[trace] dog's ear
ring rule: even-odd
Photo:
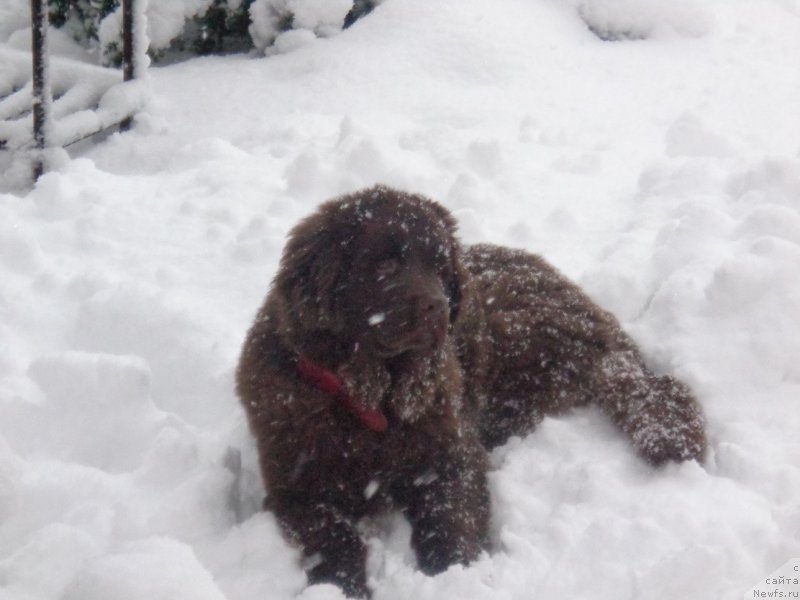
[[[443,281],[449,301],[450,319],[450,323],[455,323],[458,319],[463,306],[464,297],[467,290],[467,285],[469,280],[469,276],[462,262],[461,253],[461,248],[454,239],[449,250],[450,267],[446,276]]]
[[[450,317],[451,324],[456,322],[462,309],[469,280],[469,274],[463,264],[461,246],[456,235],[457,223],[454,217],[446,208],[435,202],[429,201],[432,209],[439,221],[446,238],[449,242],[447,249],[449,264],[449,272],[443,283],[449,299]]]
[[[337,331],[341,326],[335,312],[335,287],[343,271],[348,247],[351,241],[348,236],[349,228],[339,223],[334,223],[329,207],[323,205],[320,210],[303,220],[291,231],[283,252],[278,273],[273,283],[274,288],[287,304],[287,308],[291,313],[294,326],[306,330],[320,330]]]

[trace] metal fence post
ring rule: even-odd
[[[32,36],[32,59],[33,73],[32,88],[33,96],[32,100],[33,134],[35,146],[38,152],[33,164],[34,178],[38,178],[43,173],[45,164],[43,152],[49,145],[52,97],[49,74],[49,60],[47,44],[48,12],[46,0],[31,0]]]
[[[122,44],[123,42],[122,55],[123,81],[129,81],[133,79],[137,76],[137,67],[135,63],[136,50],[135,45],[137,36],[135,33],[134,2],[137,0],[122,0],[122,13],[123,17],[122,28]],[[132,125],[132,118],[128,117],[121,122],[119,127],[121,131],[126,131],[130,129]]]

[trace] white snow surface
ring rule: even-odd
[[[708,461],[651,469],[636,457],[618,432],[594,409],[546,420],[536,432],[494,451],[491,477],[493,550],[474,563],[431,578],[416,571],[403,518],[392,517],[368,528],[370,581],[377,599],[483,599],[704,600],[737,598],[800,551],[800,6],[796,0],[496,0],[386,0],[372,14],[334,38],[308,40],[291,52],[274,56],[207,58],[150,70],[154,100],[132,131],[83,149],[31,189],[0,194],[0,600],[159,600],[342,599],[332,586],[310,586],[271,515],[256,511],[262,496],[253,446],[233,390],[233,374],[242,338],[269,285],[288,229],[323,199],[379,182],[430,195],[445,204],[459,218],[464,242],[495,241],[542,253],[621,318],[656,370],[673,372],[692,385],[706,410],[711,449]],[[635,30],[646,39],[602,43],[585,23],[619,32]],[[238,449],[243,455],[243,476],[237,484],[229,468]]]

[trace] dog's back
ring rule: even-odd
[[[483,408],[478,423],[484,444],[490,448],[503,443],[511,436],[529,434],[544,416],[561,413],[593,400],[628,434],[638,451],[651,463],[702,457],[705,449],[704,423],[699,406],[686,386],[669,376],[657,376],[648,370],[634,342],[622,329],[614,316],[597,305],[578,287],[540,257],[530,253],[498,246],[482,244],[470,247],[464,253],[465,266],[472,277],[472,287],[479,300],[489,350],[486,370],[478,379],[469,380],[466,389],[478,390]]]

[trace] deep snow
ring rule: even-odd
[[[380,181],[438,198],[459,217],[463,240],[505,243],[542,253],[622,319],[656,369],[673,371],[693,386],[707,411],[711,444],[709,462],[653,470],[638,460],[610,424],[593,409],[546,421],[536,433],[495,451],[492,477],[494,553],[431,579],[414,570],[407,526],[398,516],[370,526],[370,569],[376,599],[486,599],[701,600],[742,598],[753,585],[800,552],[800,274],[800,4],[795,0],[497,0],[386,0],[373,14],[333,39],[307,39],[302,47],[277,56],[208,58],[150,70],[154,100],[133,131],[84,149],[30,189],[0,196],[0,600],[333,599],[342,595],[330,586],[305,587],[304,577],[270,515],[256,512],[261,496],[252,445],[231,386],[239,345],[273,274],[287,229],[323,199]],[[580,16],[599,30],[626,32],[648,39],[601,42]],[[237,487],[231,471],[231,448],[242,451],[244,474]]]

